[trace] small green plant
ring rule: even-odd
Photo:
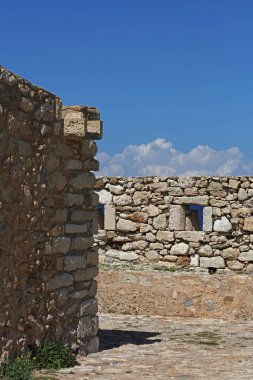
[[[50,369],[48,370],[57,369],[71,367],[78,364],[74,356],[69,350],[68,348],[64,347],[53,341],[46,341],[40,345],[34,345],[30,347],[30,352],[26,356],[3,362],[0,366],[0,378],[6,380],[29,380],[36,379],[32,375],[33,370]]]
[[[68,348],[64,347],[53,341],[46,341],[40,346],[35,345],[30,348],[31,352],[31,360],[35,362],[36,369],[53,369],[66,368],[71,367],[77,364],[75,357],[71,353]]]
[[[33,368],[31,364],[30,358],[26,357],[22,357],[24,358],[18,358],[14,360],[8,360],[1,364],[0,369],[0,378],[3,379],[24,380],[28,380],[32,379],[31,373],[32,373]]]

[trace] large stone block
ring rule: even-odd
[[[218,232],[222,232],[227,233],[231,231],[232,230],[232,226],[229,220],[224,216],[214,222],[214,231]]]
[[[170,206],[169,221],[169,230],[172,230],[181,231],[185,230],[185,226],[186,220],[185,210],[184,206],[178,205],[172,205]]]
[[[203,212],[203,230],[206,232],[212,232],[213,227],[212,212],[212,207],[204,207]]]
[[[171,256],[172,255],[177,255],[175,256],[182,255],[187,255],[189,252],[190,248],[188,244],[184,243],[179,243],[174,245],[173,245],[170,251]]]
[[[208,268],[221,269],[225,268],[225,262],[223,258],[219,256],[215,257],[200,257],[200,267],[204,268]]]
[[[205,237],[205,233],[201,231],[176,231],[175,233],[175,237],[178,239],[182,239],[191,242],[200,242],[204,241]]]
[[[87,120],[87,138],[98,140],[102,138],[103,134],[103,122],[99,120]]]
[[[174,204],[178,204],[193,205],[207,206],[209,201],[209,197],[205,195],[203,196],[197,196],[185,197],[187,196],[181,197],[175,197],[174,200]]]
[[[64,135],[66,139],[73,140],[79,140],[84,138],[87,134],[87,120],[83,118],[82,118],[80,114],[75,114],[79,116],[66,118],[64,120]]]
[[[105,205],[104,214],[104,229],[107,230],[112,230],[112,231],[116,230],[116,211],[114,206],[112,205]]]

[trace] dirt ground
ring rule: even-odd
[[[84,379],[123,380],[145,379],[210,380],[253,380],[253,321],[227,321],[219,319],[189,318],[153,316],[139,316],[108,314],[100,314],[100,352],[79,360],[80,366],[59,371],[57,375],[57,379],[74,380]]]

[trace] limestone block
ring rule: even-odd
[[[245,261],[249,262],[253,261],[253,250],[251,250],[247,252],[241,252],[238,257],[239,260],[244,262]]]
[[[153,226],[155,229],[162,230],[166,229],[167,225],[167,219],[165,214],[160,214],[160,215],[154,218],[153,221]]]
[[[175,237],[181,239],[191,242],[199,242],[204,241],[205,237],[205,233],[201,231],[176,231],[175,233]]]
[[[206,232],[212,232],[213,227],[212,212],[212,207],[204,207],[203,212],[203,230]]]
[[[229,220],[224,216],[214,222],[214,231],[219,232],[230,232],[232,230],[232,226]]]
[[[169,230],[174,231],[172,230],[180,231],[185,230],[185,223],[186,219],[185,214],[185,209],[183,206],[179,205],[172,205],[170,206],[169,223]]]
[[[87,134],[87,120],[83,118],[82,119],[78,113],[75,115],[79,115],[79,117],[74,117],[70,118],[65,117],[64,120],[64,136],[66,139],[73,140],[79,140],[84,138]]]
[[[200,257],[200,267],[205,268],[210,268],[221,269],[225,268],[225,262],[223,258],[219,256],[215,257]]]
[[[124,188],[120,185],[115,185],[107,184],[106,186],[106,190],[107,188],[110,192],[111,193],[114,195],[120,195],[124,192]]]
[[[174,245],[173,245],[170,251],[171,256],[172,255],[177,255],[175,256],[182,255],[187,255],[188,253],[190,248],[188,244],[184,243],[179,243]]]
[[[157,235],[156,236],[157,240],[163,242],[170,242],[174,241],[174,233],[169,231],[160,231],[162,230],[158,231]]]
[[[181,197],[175,197],[174,200],[174,204],[178,204],[178,205],[182,204],[193,205],[199,205],[206,206],[208,205],[209,197],[204,195],[205,196],[197,196],[185,197],[187,196]]]
[[[103,122],[99,120],[87,120],[87,138],[97,140],[102,139],[103,133]]]
[[[134,205],[136,206],[141,205],[148,204],[149,202],[149,200],[150,192],[142,191],[136,191],[133,196]]]
[[[157,240],[155,235],[153,233],[149,232],[146,234],[146,237],[147,241],[151,242],[155,242]]]
[[[125,194],[117,196],[115,196],[113,198],[113,203],[116,205],[123,206],[128,205],[132,203],[132,199],[129,195]]]
[[[240,251],[236,248],[229,247],[229,248],[224,249],[221,254],[223,258],[229,260],[233,260],[237,258],[238,258],[238,257],[240,253]]]
[[[116,229],[116,210],[114,206],[109,204],[107,204],[105,205],[104,214],[104,229],[106,230],[110,230],[115,231]]]
[[[206,245],[203,246],[202,245],[198,251],[199,255],[202,256],[207,257],[211,257],[213,254],[213,249],[210,247],[212,246]]]
[[[227,263],[227,267],[231,270],[241,270],[243,269],[245,264],[242,263],[238,261],[234,260],[230,261],[228,259]]]
[[[237,190],[240,184],[241,183],[237,180],[233,179],[229,179],[229,188],[233,188],[231,189]]]
[[[248,217],[244,219],[244,223],[243,230],[246,231],[252,232],[253,230],[253,217]]]
[[[148,242],[144,240],[136,240],[138,241],[134,241],[132,244],[134,250],[143,250],[147,248],[148,246]]]
[[[246,190],[242,188],[240,188],[238,194],[238,200],[242,201],[247,199],[248,198],[248,194]]]
[[[153,183],[149,185],[150,189],[157,192],[167,192],[168,190],[168,184],[165,182],[159,182],[157,183]]]
[[[94,174],[89,172],[85,172],[80,174],[79,174],[71,179],[70,183],[72,187],[73,186],[75,190],[82,190],[88,188],[93,188],[96,182],[96,179]]]
[[[147,251],[145,254],[146,258],[150,261],[155,261],[159,259],[159,254],[154,250],[149,250],[151,251]]]
[[[133,222],[129,220],[127,220],[120,218],[117,224],[117,228],[119,231],[132,232],[136,231],[138,226],[137,223]]]
[[[54,278],[50,279],[47,285],[47,289],[50,290],[54,290],[61,287],[66,287],[73,284],[73,275],[72,275],[68,273],[65,273],[61,274],[57,274]]]
[[[118,257],[119,260],[124,261],[132,262],[135,261],[139,261],[139,256],[134,252],[129,251],[125,252],[120,251]]]
[[[105,190],[100,190],[102,191],[96,192],[98,194],[99,198],[99,203],[105,205],[107,204],[111,204],[112,202],[112,195],[109,191]]]
[[[153,217],[159,215],[160,212],[158,207],[155,206],[151,204],[148,206],[148,210],[147,211],[149,216]]]

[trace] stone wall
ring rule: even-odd
[[[0,303],[0,356],[1,360],[26,352],[28,344],[38,343],[46,339],[54,339],[63,344],[67,344],[75,353],[84,354],[98,350],[97,328],[98,329],[96,292],[97,258],[97,250],[92,245],[98,196],[92,190],[95,183],[95,176],[89,171],[98,169],[98,162],[93,158],[97,150],[94,139],[101,137],[101,126],[98,109],[86,107],[65,107],[62,113],[62,105],[59,98],[0,67],[0,255],[0,276],[1,280]]]
[[[253,177],[148,177],[140,178],[98,177],[96,187],[100,200],[99,212],[100,216],[100,230],[95,241],[99,247],[100,261],[104,263],[153,263],[157,266],[165,266],[169,269],[184,268],[197,272],[212,273],[224,273],[232,271],[243,271],[248,273],[253,271]]]

